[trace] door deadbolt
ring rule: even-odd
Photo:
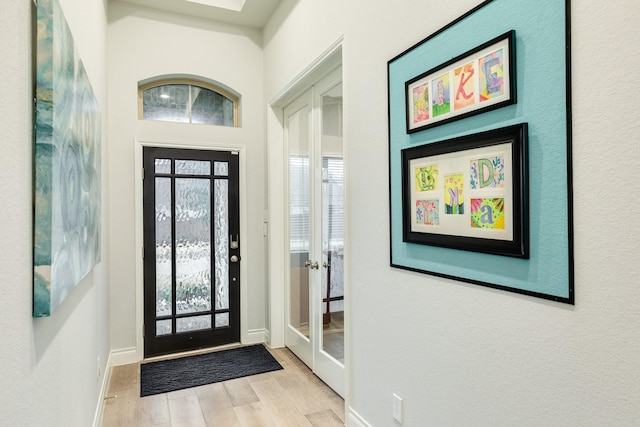
[[[230,261],[234,263],[237,263],[240,259],[237,255],[233,255],[230,257]]]

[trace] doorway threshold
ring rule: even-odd
[[[181,352],[169,354],[146,358],[142,360],[143,363],[157,361],[167,360],[184,357],[196,355],[225,350],[241,347],[244,345],[239,342],[217,346],[204,348],[200,349]]]

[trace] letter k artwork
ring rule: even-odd
[[[476,71],[472,68],[467,72],[463,71],[460,80],[456,93],[455,100],[459,100],[461,95],[465,99],[469,99],[474,96],[473,92],[469,93],[469,94],[465,91],[465,87],[469,81],[473,76]],[[473,86],[470,87],[473,88]]]

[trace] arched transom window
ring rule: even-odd
[[[239,127],[238,110],[239,97],[218,86],[200,81],[185,79],[165,79],[139,86],[139,119],[203,124],[235,127]]]

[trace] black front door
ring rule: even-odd
[[[144,220],[144,353],[146,357],[215,346],[240,341],[239,163],[237,152],[229,152],[145,147],[143,152],[144,172],[143,214]]]

